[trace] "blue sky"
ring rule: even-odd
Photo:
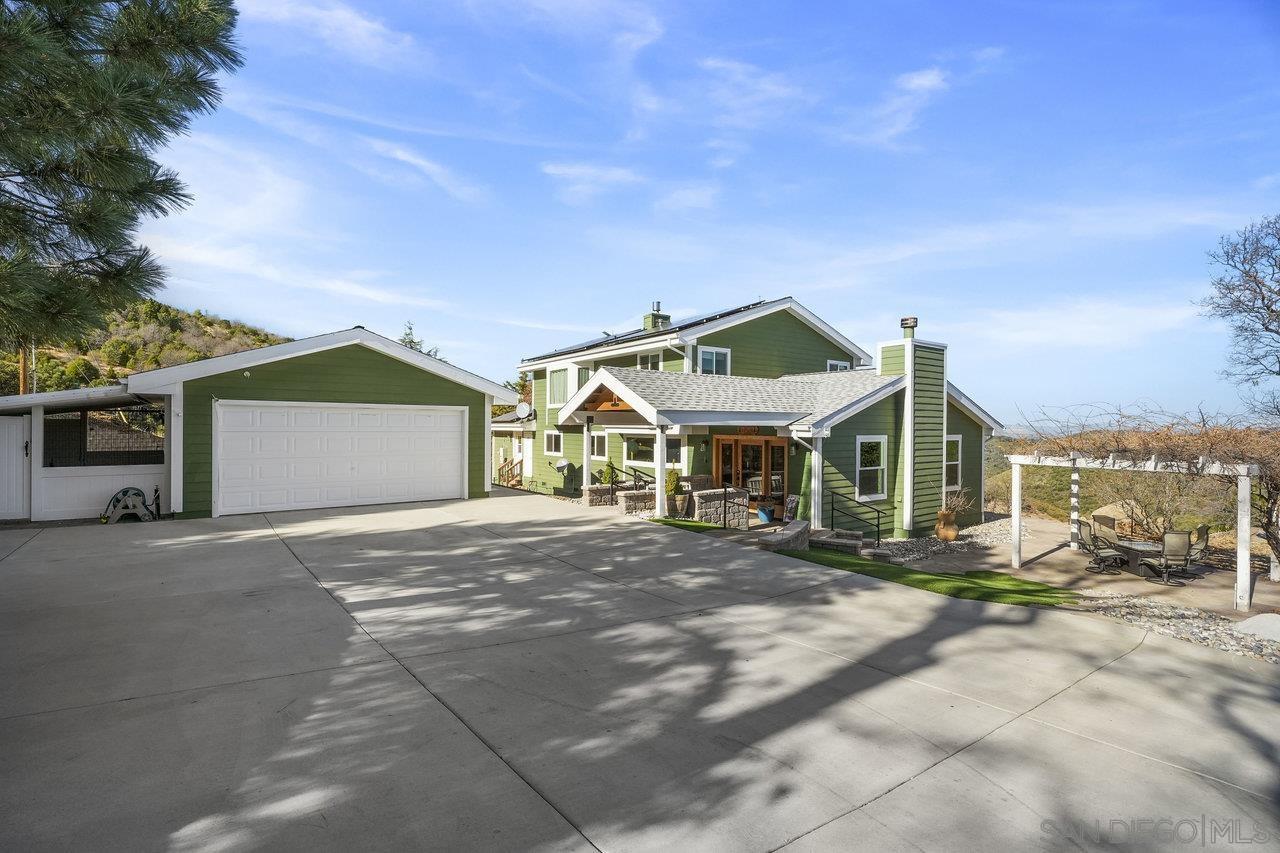
[[[225,105],[163,154],[196,194],[188,211],[144,228],[144,238],[172,270],[166,300],[301,336],[359,325],[396,337],[406,319],[450,361],[496,379],[510,378],[520,357],[635,324],[653,299],[678,316],[791,294],[865,347],[898,335],[897,318],[918,314],[922,337],[950,342],[952,378],[1008,424],[1043,406],[1149,400],[1172,409],[1237,407],[1237,390],[1219,378],[1228,333],[1196,312],[1210,273],[1204,256],[1221,235],[1280,209],[1280,9],[1270,3],[1018,2],[647,3],[624,0],[478,0],[366,3],[319,0],[240,0],[243,71],[226,81]]]

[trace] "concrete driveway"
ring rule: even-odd
[[[1280,849],[1280,670],[1087,616],[948,599],[541,497],[507,493],[489,500],[136,525],[0,531],[0,849],[180,849],[698,850],[957,849],[1161,848],[1170,836],[1212,849],[1250,838],[1254,849]]]

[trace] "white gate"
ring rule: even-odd
[[[0,519],[24,519],[30,517],[30,467],[28,455],[30,436],[30,416],[0,416]]]

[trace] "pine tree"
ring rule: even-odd
[[[234,70],[242,61],[234,41],[236,13],[231,0],[51,0],[47,2],[0,1],[0,346],[25,352],[29,345],[66,341],[101,325],[104,314],[156,291],[165,276],[157,259],[135,240],[140,218],[164,216],[186,205],[190,199],[177,175],[152,157],[173,135],[185,132],[193,116],[214,110],[222,98],[215,74]]]

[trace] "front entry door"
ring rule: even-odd
[[[0,417],[0,458],[4,463],[0,468],[0,519],[24,519],[30,517],[30,484],[29,480],[30,468],[28,453],[30,434],[30,416]]]
[[[762,504],[775,507],[777,513],[785,506],[788,456],[787,440],[773,437],[716,437],[714,452],[714,473],[716,486],[730,485],[747,490],[752,510]]]

